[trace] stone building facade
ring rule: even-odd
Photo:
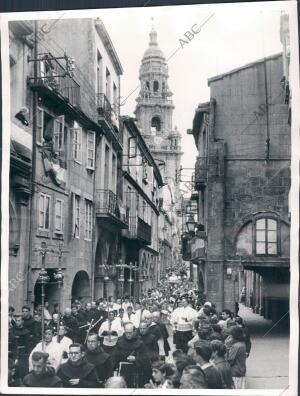
[[[129,228],[122,231],[122,257],[124,262],[128,265],[131,263],[137,267],[136,271],[130,275],[130,270],[126,269],[125,276],[124,293],[130,296],[137,298],[149,288],[155,287],[159,278],[158,266],[159,254],[159,228],[161,188],[163,187],[163,181],[160,170],[146,144],[133,118],[122,116],[122,133],[124,138],[122,171],[123,169],[123,199],[128,227]],[[133,281],[131,284],[127,281],[132,276]]]
[[[208,300],[216,302],[218,310],[225,307],[234,310],[235,304],[239,299],[242,287],[246,287],[247,300],[257,312],[275,321],[288,311],[289,297],[289,212],[288,199],[290,184],[290,127],[288,123],[288,106],[285,100],[285,91],[281,83],[283,72],[282,53],[252,63],[208,80],[211,94],[211,101],[199,105],[195,114],[192,131],[199,154],[195,168],[195,186],[198,191],[198,220],[203,226],[206,235],[205,254],[198,257],[202,267],[205,291]]]
[[[20,128],[28,145],[34,175],[33,180],[32,203],[30,209],[31,223],[23,215],[21,229],[27,226],[29,230],[28,239],[24,233],[21,252],[25,252],[24,256],[11,256],[11,262],[19,260],[19,269],[27,274],[22,297],[13,295],[11,304],[17,306],[25,301],[33,306],[41,302],[41,287],[37,281],[41,267],[40,247],[43,242],[47,244],[45,264],[50,280],[45,286],[46,298],[51,304],[50,308],[60,300],[62,307],[70,305],[72,300],[80,298],[83,302],[105,295],[114,295],[116,287],[116,273],[110,268],[117,262],[120,246],[121,230],[127,227],[118,188],[121,173],[119,164],[122,158],[122,137],[119,130],[119,97],[121,65],[102,21],[90,19],[47,21],[48,29],[43,21],[30,22],[25,27],[18,22],[10,22],[12,55],[11,74],[12,98],[23,90],[21,107],[29,107],[28,126],[11,129],[20,136]],[[22,56],[13,56],[20,44],[29,46],[29,62]],[[62,267],[64,274],[64,286],[60,291],[54,277],[58,267]],[[15,68],[21,68],[24,61],[27,65],[20,74],[24,80],[14,84]],[[15,116],[16,108],[12,99],[12,119],[15,124],[20,123]],[[11,213],[12,223],[17,215],[12,205]],[[28,174],[30,167],[30,160],[23,171]],[[11,177],[17,177],[14,170]],[[21,150],[16,144],[16,152]],[[12,187],[17,182],[12,179]]]
[[[143,56],[139,72],[140,90],[135,111],[138,126],[150,150],[162,173],[166,186],[163,190],[163,197],[164,205],[163,212],[168,212],[167,216],[163,214],[160,219],[160,249],[159,272],[164,275],[166,267],[171,265],[175,265],[180,258],[179,245],[179,227],[178,216],[181,212],[180,186],[179,179],[181,157],[183,153],[181,150],[181,135],[176,126],[173,129],[173,115],[174,105],[172,99],[172,93],[168,84],[168,68],[165,57],[157,42],[157,32],[153,27],[150,33],[150,39],[149,46]],[[171,239],[166,238],[166,231],[170,228]]]

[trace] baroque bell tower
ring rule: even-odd
[[[149,46],[143,56],[139,71],[140,89],[139,95],[136,100],[137,103],[135,113],[138,126],[153,156],[160,167],[166,183],[173,185],[176,203],[180,201],[180,194],[178,177],[182,153],[181,148],[181,135],[176,126],[173,130],[172,122],[174,106],[171,98],[173,94],[170,90],[168,84],[168,68],[165,57],[158,45],[157,38],[157,33],[152,25]]]

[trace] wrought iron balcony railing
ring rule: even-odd
[[[123,137],[119,127],[119,120],[118,107],[116,103],[112,105],[104,93],[97,93],[96,104],[98,116],[98,121],[106,130],[106,131],[111,133],[116,141],[122,145],[123,141]]]
[[[95,207],[96,217],[101,217],[111,219],[112,222],[118,222],[120,226],[125,225],[126,226],[121,228],[127,228],[127,224],[126,216],[122,209],[122,207],[118,201],[117,195],[110,190],[98,189],[100,190],[96,190]]]
[[[29,83],[32,88],[38,89],[42,89],[50,91],[54,94],[60,95],[63,99],[67,101],[73,105],[80,106],[80,87],[78,83],[67,72],[66,68],[54,57],[49,53],[45,53],[39,55],[38,59],[34,60],[37,62],[37,77],[29,77]]]
[[[152,229],[151,225],[148,224],[138,216],[137,215],[133,216],[130,216],[127,212],[128,218],[127,216],[128,222],[128,230],[124,230],[124,236],[128,238],[129,239],[135,239],[145,245],[151,245],[152,239],[151,235],[152,233]]]

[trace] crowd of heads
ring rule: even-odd
[[[164,357],[156,355],[151,361],[152,366],[151,379],[145,384],[145,388],[183,388],[198,389],[211,387],[203,374],[203,366],[210,363],[227,361],[228,354],[233,345],[238,342],[247,344],[247,354],[249,354],[251,345],[243,319],[229,309],[223,309],[219,313],[215,304],[205,300],[205,294],[191,287],[189,283],[185,282],[170,284],[166,279],[161,281],[157,288],[150,289],[137,300],[125,295],[124,299],[110,297],[88,302],[84,304],[77,299],[61,313],[57,304],[53,306],[52,316],[49,311],[49,303],[45,304],[43,313],[40,305],[36,306],[32,315],[29,306],[23,306],[20,314],[15,313],[14,307],[9,307],[10,326],[19,329],[25,328],[27,323],[40,324],[43,316],[44,324],[44,331],[38,335],[47,344],[51,343],[54,336],[62,338],[68,335],[72,341],[68,348],[68,360],[74,365],[80,364],[85,358],[86,352],[99,351],[102,347],[102,339],[98,333],[98,329],[84,325],[70,331],[69,323],[75,318],[79,322],[80,314],[88,318],[94,312],[106,313],[105,320],[112,321],[116,318],[120,319],[123,327],[123,337],[130,341],[147,335],[151,326],[160,325],[165,325],[168,330],[169,340],[176,331],[176,327],[172,326],[170,318],[176,308],[185,308],[190,307],[197,311],[197,315],[193,322],[192,338],[187,343],[187,347],[185,351],[171,347]],[[37,351],[32,354],[32,369],[36,376],[49,370],[48,359],[49,355],[42,351]],[[105,379],[103,386],[110,388],[127,388],[126,379],[119,375]],[[9,365],[11,378],[16,376],[17,359],[10,358]],[[139,311],[141,313],[138,325],[127,319]],[[85,337],[79,340],[72,334],[79,330],[83,326]],[[35,344],[40,340],[35,337]],[[29,335],[34,338],[36,334]]]

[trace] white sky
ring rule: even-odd
[[[182,134],[182,144],[184,152],[182,160],[182,167],[193,168],[197,152],[192,136],[186,133],[187,129],[191,128],[195,110],[199,103],[209,100],[210,95],[207,83],[207,79],[263,57],[283,51],[280,41],[280,10],[288,10],[288,4],[283,2],[270,2],[266,3],[252,3],[209,5],[170,6],[164,7],[138,8],[132,8],[113,10],[103,10],[95,12],[103,21],[111,38],[124,69],[124,73],[121,80],[121,101],[129,95],[139,84],[138,75],[139,69],[144,52],[148,46],[151,27],[151,17],[154,17],[154,23],[158,36],[159,46],[167,58],[180,46],[179,38],[184,38],[184,33],[190,29],[196,23],[198,28],[210,15],[214,13],[213,17],[204,25],[199,33],[170,59],[168,63],[169,71],[169,86],[173,94],[174,107],[173,126],[177,125]],[[122,114],[133,115],[138,89],[127,100],[121,110]]]

